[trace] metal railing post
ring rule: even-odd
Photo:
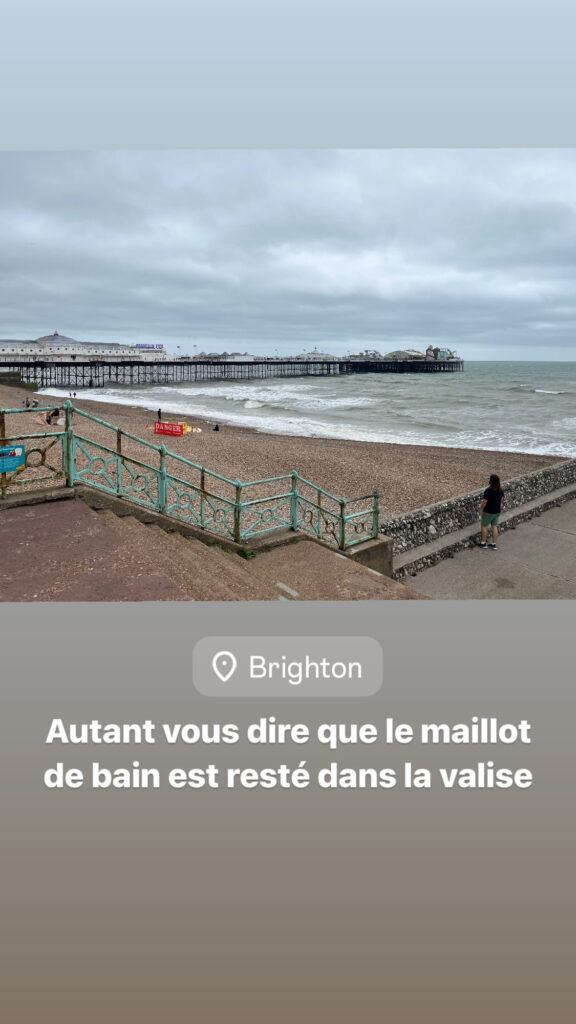
[[[379,529],[379,524],[380,508],[379,504],[380,492],[377,490],[375,490],[373,496],[374,500],[373,505],[373,526],[372,535],[374,539],[378,537]]]
[[[4,471],[0,476],[0,495],[3,500],[6,496],[7,490],[7,475]],[[5,414],[2,410],[0,413],[0,446],[5,437]]]
[[[64,406],[65,410],[65,435],[62,440],[63,448],[63,460],[67,486],[70,488],[74,486],[75,476],[75,451],[72,420],[72,414],[73,408],[70,401],[66,401]]]
[[[339,548],[344,551],[346,547],[346,501],[343,499],[340,500],[340,516],[339,539]]]
[[[200,479],[200,488],[201,492],[200,497],[200,522],[201,528],[205,528],[205,468],[201,466]]]
[[[291,487],[291,508],[290,513],[291,525],[291,529],[295,531],[297,529],[298,519],[298,510],[297,506],[298,490],[298,475],[297,471],[292,471],[291,476],[292,480]]]
[[[241,543],[242,511],[242,504],[241,500],[242,490],[242,484],[238,481],[235,486],[234,524],[234,541],[239,544]]]
[[[122,431],[119,427],[117,430],[116,446],[117,456],[117,492],[118,496],[121,496],[122,492]]]
[[[166,458],[167,450],[164,444],[160,449],[160,472],[158,480],[158,509],[161,513],[165,513],[167,495],[166,474]]]

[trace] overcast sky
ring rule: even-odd
[[[32,338],[55,331],[83,340],[163,342],[173,351],[228,350],[293,354],[311,346],[338,353],[373,347],[382,351],[444,343],[466,358],[576,359],[576,150],[237,151],[50,153],[1,153],[0,163],[0,338]]]

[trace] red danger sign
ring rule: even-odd
[[[184,427],[182,423],[175,424],[156,421],[154,425],[154,433],[175,436],[183,436],[184,431]]]

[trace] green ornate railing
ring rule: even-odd
[[[378,535],[379,517],[379,491],[354,499],[340,499],[302,477],[295,471],[282,476],[247,482],[233,481],[168,450],[144,440],[66,402],[55,431],[22,433],[8,428],[7,416],[26,414],[40,423],[54,407],[0,410],[0,450],[23,443],[26,461],[13,472],[0,472],[0,501],[16,487],[58,482],[71,487],[81,484],[112,494],[239,544],[283,528],[306,533],[325,543],[344,550]],[[96,440],[82,431],[82,422],[88,420],[110,436]]]

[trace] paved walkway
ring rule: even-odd
[[[418,593],[437,599],[576,599],[576,500],[572,500],[533,519],[501,534],[497,550],[467,549],[404,581],[407,586]]]

